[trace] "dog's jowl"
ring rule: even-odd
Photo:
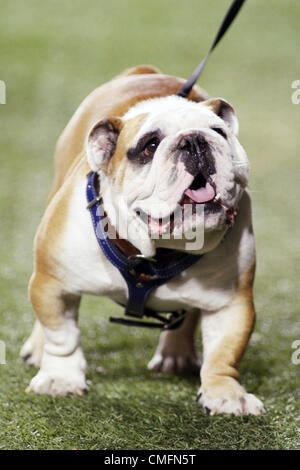
[[[188,100],[176,95],[184,80],[161,74],[155,67],[141,66],[125,72],[89,95],[80,106],[59,139],[55,156],[55,178],[47,207],[35,238],[35,265],[29,288],[31,302],[38,318],[33,331],[20,352],[26,362],[40,368],[27,390],[39,394],[64,395],[68,393],[83,394],[87,389],[85,378],[86,363],[80,343],[80,332],[76,323],[82,294],[104,295],[125,306],[129,295],[126,283],[118,268],[112,264],[99,247],[87,206],[86,195],[87,175],[91,170],[97,174],[99,193],[111,232],[111,242],[127,257],[137,253],[149,259],[157,258],[160,251],[168,250],[170,258],[189,252],[200,256],[196,263],[157,287],[148,298],[146,307],[155,312],[187,311],[187,316],[179,328],[162,332],[157,351],[147,367],[156,371],[181,372],[200,369],[199,356],[193,340],[197,323],[201,317],[203,356],[200,377],[202,382],[196,398],[207,413],[262,414],[264,409],[260,400],[247,392],[238,382],[238,365],[253,329],[255,318],[252,288],[255,268],[255,244],[251,218],[251,202],[247,187],[249,166],[246,154],[238,140],[238,121],[233,107],[221,98],[210,99],[200,88],[195,86]],[[190,233],[201,232],[200,243],[191,243]]]

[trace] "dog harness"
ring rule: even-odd
[[[105,215],[103,207],[103,201],[99,193],[99,178],[97,173],[90,171],[87,176],[87,183],[86,194],[88,203],[87,208],[90,213],[97,241],[105,256],[119,271],[126,282],[128,289],[128,299],[125,309],[125,315],[140,319],[144,317],[154,318],[157,322],[152,322],[119,318],[110,318],[110,321],[127,325],[151,327],[153,328],[174,329],[181,325],[185,317],[185,311],[179,311],[172,312],[166,317],[147,307],[146,303],[150,293],[197,262],[204,255],[194,255],[185,253],[170,249],[158,248],[154,257],[146,257],[139,253],[128,256],[118,248],[115,242],[109,237],[104,225],[107,221]]]

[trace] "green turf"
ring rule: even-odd
[[[83,345],[89,365],[90,394],[83,397],[50,398],[24,394],[24,390],[34,373],[23,365],[18,356],[19,349],[31,330],[33,317],[26,290],[32,267],[32,240],[44,208],[52,177],[52,155],[56,138],[80,102],[90,91],[125,68],[141,63],[152,63],[168,73],[187,77],[205,53],[229,1],[208,2],[192,0],[183,3],[178,0],[101,0],[27,1],[2,0],[0,7],[0,78],[7,84],[7,105],[0,105],[1,138],[0,325],[0,338],[7,344],[7,365],[0,365],[0,449],[290,449],[299,448],[299,367],[291,362],[292,342],[300,339],[299,308],[300,304],[299,281],[299,152],[298,148],[300,107],[291,103],[291,82],[299,78],[299,25],[300,5],[297,0],[253,0],[247,3],[237,22],[213,55],[200,83],[211,95],[224,97],[235,105],[240,119],[241,141],[247,150],[252,165],[251,186],[254,202],[254,216],[257,239],[258,263],[256,282],[256,303],[258,314],[256,329],[241,366],[241,380],[248,390],[263,399],[268,411],[264,417],[207,417],[194,402],[199,380],[154,374],[145,369],[155,349],[158,333],[150,331],[138,331],[110,325],[106,319],[111,312],[120,313],[119,308],[104,299],[84,298],[81,309],[80,324],[83,334]]]

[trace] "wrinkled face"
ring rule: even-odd
[[[121,236],[129,240],[147,256],[153,255],[157,246],[161,246],[183,250],[191,249],[198,253],[211,250],[219,243],[228,228],[234,221],[234,212],[248,179],[248,162],[246,154],[237,139],[238,125],[233,108],[222,99],[213,99],[200,103],[195,103],[176,96],[143,101],[132,108],[122,119],[114,118],[98,123],[90,132],[87,143],[88,160],[92,169],[99,172],[104,206],[112,222]],[[191,233],[195,238],[197,233],[203,237],[203,243],[187,247],[187,240],[191,242]]]

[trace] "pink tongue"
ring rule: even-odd
[[[207,182],[206,181],[206,185],[204,188],[200,188],[196,190],[187,189],[184,193],[194,201],[200,203],[204,203],[212,200],[215,196],[215,192],[213,187]]]

